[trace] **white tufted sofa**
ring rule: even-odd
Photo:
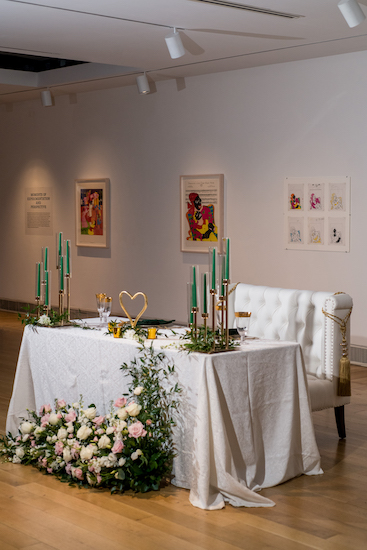
[[[341,333],[338,325],[323,314],[322,309],[341,318],[345,317],[352,305],[352,298],[346,294],[339,294],[335,295],[325,292],[276,288],[239,283],[234,291],[235,297],[229,302],[229,326],[235,326],[234,311],[251,311],[251,318],[249,335],[262,338],[295,341],[301,345],[307,374],[312,411],[321,410],[327,408],[334,408],[338,430],[340,438],[345,438],[344,415],[344,405],[350,403],[350,397],[341,397],[337,395],[337,388],[339,372],[339,362],[341,354]],[[347,332],[347,341],[350,342],[350,323],[348,323]]]

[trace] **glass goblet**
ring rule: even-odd
[[[236,311],[235,313],[236,325],[237,331],[240,336],[241,342],[242,345],[246,342],[246,338],[248,334],[249,326],[250,322],[251,312],[240,312]]]
[[[102,314],[104,307],[104,301],[106,297],[106,294],[104,293],[97,293],[96,295],[97,309],[99,314],[100,322],[102,322]]]
[[[108,323],[108,319],[111,313],[112,305],[112,299],[111,297],[107,297],[105,296],[103,303],[102,318],[103,316],[103,323],[107,325]]]

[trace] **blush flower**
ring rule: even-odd
[[[118,408],[123,407],[125,406],[127,401],[125,397],[120,397],[115,401],[114,406]]]
[[[141,405],[134,403],[136,402],[131,402],[126,408],[126,412],[131,416],[137,416],[140,412],[142,407],[141,406]]]
[[[144,437],[147,433],[143,425],[140,421],[138,421],[128,426],[128,430],[130,437],[138,438],[139,437]]]
[[[75,421],[77,416],[74,410],[72,409],[70,409],[68,413],[65,417],[65,421],[66,423],[73,422]]]
[[[122,449],[123,451],[124,446],[123,442],[121,440],[117,440],[112,448],[112,453],[117,454],[121,453]]]

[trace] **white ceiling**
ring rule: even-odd
[[[146,70],[151,82],[243,68],[359,51],[367,49],[367,19],[357,27],[350,29],[338,9],[338,0],[233,0],[238,4],[245,4],[303,16],[293,19],[213,5],[196,0],[0,0],[0,51],[77,60],[91,63],[38,73],[0,69],[0,103],[19,101],[39,97],[39,90],[49,86],[54,96],[104,88],[135,84],[135,76]],[[175,25],[180,31],[186,54],[175,61],[170,58],[164,38]],[[367,16],[367,0],[359,2]]]

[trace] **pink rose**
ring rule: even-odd
[[[48,467],[47,470],[48,473],[50,474],[54,473],[53,472],[52,468]]]
[[[50,404],[44,404],[46,405],[42,405],[39,412],[40,415],[48,413],[50,413],[52,409]]]
[[[71,448],[71,454],[73,459],[77,460],[79,457],[79,453],[77,449],[73,448]]]
[[[82,469],[78,468],[75,468],[73,473],[74,477],[75,477],[80,480],[83,480],[83,473]]]
[[[144,428],[143,424],[139,421],[138,421],[128,426],[128,430],[130,437],[138,438],[139,437],[144,437],[147,433],[144,429]]]
[[[125,406],[127,401],[125,397],[120,397],[122,398],[119,398],[115,401],[114,406],[120,408]]]
[[[74,410],[71,409],[65,417],[65,422],[73,422],[75,421],[77,416]]]
[[[71,462],[68,462],[65,468],[66,473],[69,475],[73,474],[72,473],[72,466]]]
[[[45,469],[47,466],[47,459],[45,456],[42,460],[42,465]]]
[[[41,427],[46,427],[48,425],[49,417],[50,419],[50,414],[48,413],[46,414],[45,415],[41,417]]]
[[[93,422],[97,425],[95,426],[100,426],[104,421],[104,416],[99,416],[95,418],[94,417]]]
[[[152,420],[150,419],[149,418],[146,422],[146,425],[151,425],[152,424]]]
[[[66,404],[65,400],[61,399],[58,399],[57,402],[57,408],[62,408],[66,406]]]
[[[123,442],[120,440],[116,440],[113,447],[112,448],[112,453],[117,454],[121,452],[123,450],[124,446]]]
[[[97,482],[98,484],[101,483],[102,479],[101,475],[99,474],[97,474]]]
[[[62,455],[63,453],[63,449],[64,445],[63,445],[62,441],[57,441],[55,445],[55,453],[58,455]]]
[[[34,447],[36,446],[36,443],[33,439],[31,442],[31,446]]]

